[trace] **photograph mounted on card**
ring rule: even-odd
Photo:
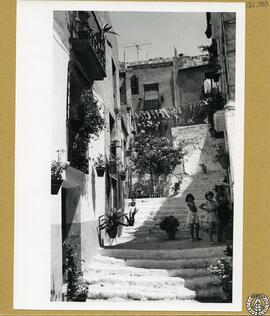
[[[16,176],[14,309],[93,310],[240,311],[242,307],[243,156],[244,86],[244,5],[237,3],[159,3],[158,9],[154,3],[130,3],[128,10],[122,2],[39,2],[23,1],[18,4],[17,45],[17,85]],[[29,163],[39,176],[39,184],[31,182],[26,188],[24,174]],[[30,153],[23,151],[26,137],[33,130],[38,141]],[[31,58],[31,70],[23,61],[26,56]],[[26,257],[20,250],[27,248]],[[31,113],[32,120],[27,119],[27,113]],[[37,19],[42,20],[42,24],[35,24]]]

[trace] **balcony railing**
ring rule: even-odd
[[[106,77],[105,66],[106,66],[105,59],[105,38],[101,28],[100,27],[98,21],[94,12],[77,11],[73,13],[71,20],[71,41],[72,49],[79,67],[81,68],[88,78],[90,80],[102,80]]]

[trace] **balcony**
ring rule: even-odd
[[[94,12],[75,12],[72,18],[71,25],[71,45],[75,60],[78,66],[87,77],[89,81],[99,80],[103,80],[106,76],[105,67],[105,38],[101,29],[98,22]]]

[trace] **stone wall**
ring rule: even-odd
[[[216,161],[215,156],[217,154],[216,149],[216,140],[212,137],[210,135],[207,124],[199,124],[201,125],[196,125],[181,127],[177,127],[172,129],[172,135],[175,141],[175,147],[183,146],[183,149],[186,154],[184,160],[184,169],[186,173],[190,175],[194,175],[202,171],[200,164],[204,163],[207,167],[207,171],[210,172],[221,171],[222,169],[218,161]]]

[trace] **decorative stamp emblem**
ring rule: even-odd
[[[262,316],[266,314],[269,308],[269,299],[266,295],[262,294],[253,294],[249,296],[248,296],[246,304],[247,309],[249,313],[255,316]]]

